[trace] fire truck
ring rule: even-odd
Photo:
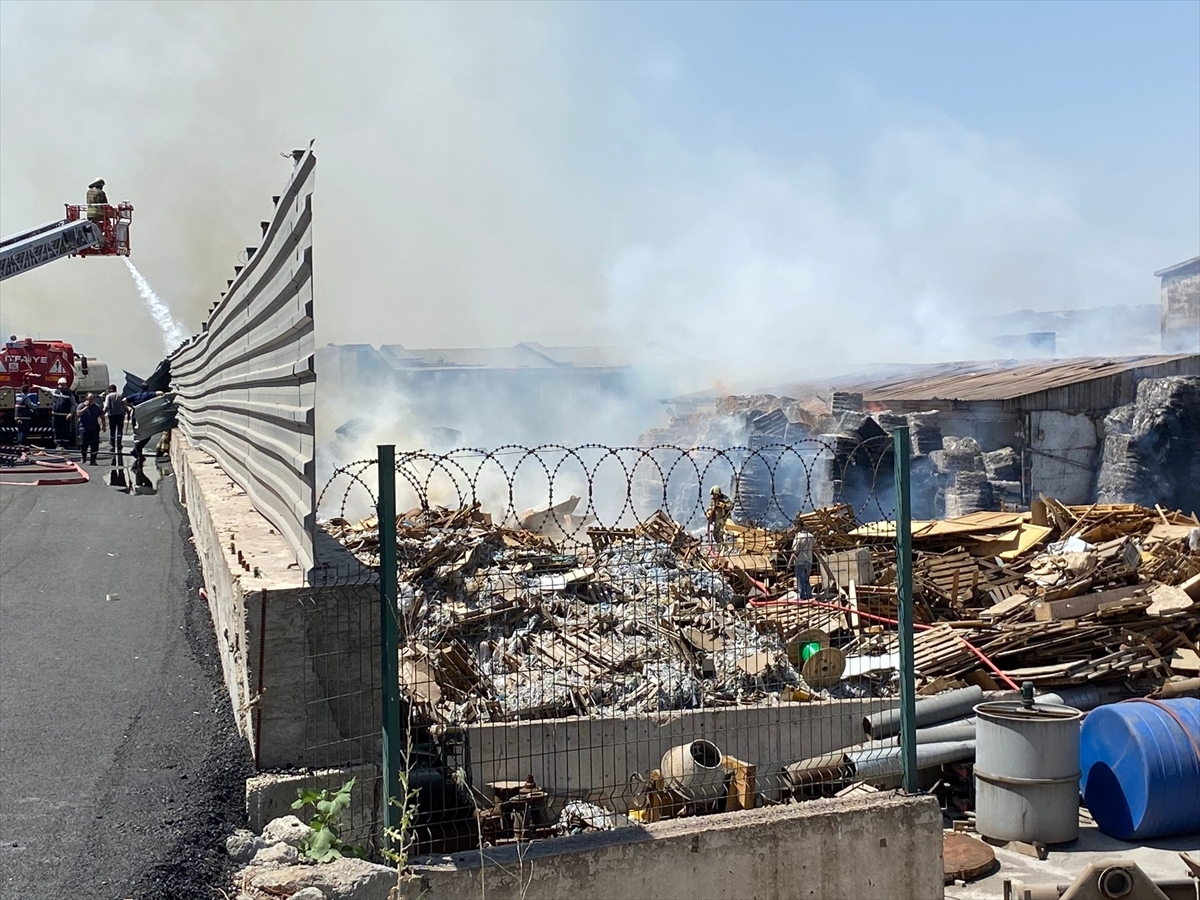
[[[0,347],[0,444],[13,444],[16,438],[15,401],[24,381],[29,380],[39,394],[30,429],[30,437],[39,443],[52,439],[51,406],[51,393],[61,377],[66,379],[68,388],[81,399],[89,392],[102,397],[110,383],[108,365],[77,353],[69,342],[50,340],[16,339],[14,335]]]
[[[50,393],[63,377],[69,387],[79,398],[90,392],[99,394],[108,388],[109,373],[106,365],[75,352],[71,344],[62,341],[23,339],[12,336],[0,348],[0,443],[12,443],[15,439],[15,399],[24,381],[29,380],[38,390],[39,400],[31,428],[31,437],[39,440],[50,436]],[[134,208],[127,201],[117,204],[102,204],[95,207],[96,216],[89,218],[87,205],[66,204],[63,218],[0,240],[0,281],[62,258],[74,256],[128,256],[130,252],[129,228]]]

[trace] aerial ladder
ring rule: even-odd
[[[100,211],[98,218],[88,219],[88,205],[65,204],[65,218],[0,240],[0,282],[61,258],[71,256],[128,256],[130,252],[129,228],[134,207],[126,201],[118,204],[103,204],[92,206]]]

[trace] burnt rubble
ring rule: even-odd
[[[727,540],[719,545],[690,534],[660,511],[632,529],[597,528],[554,538],[522,528],[497,527],[480,508],[413,510],[398,517],[399,608],[405,627],[400,673],[405,691],[430,722],[450,724],[571,716],[616,716],[678,709],[890,695],[895,692],[895,561],[891,523],[861,524],[845,504],[804,513],[782,531],[727,525]],[[1200,638],[1200,521],[1179,513],[1128,505],[1069,507],[1048,499],[1027,513],[975,513],[954,519],[913,523],[917,675],[926,694],[970,683],[992,689],[1023,680],[1044,688],[1078,684],[1137,681],[1152,689],[1174,675],[1194,676],[1199,662],[1193,649]],[[816,601],[798,601],[787,551],[799,527],[817,537]],[[324,527],[365,563],[378,565],[378,521],[334,519]],[[825,653],[809,657],[800,650],[813,642]],[[543,514],[524,520],[545,524]]]

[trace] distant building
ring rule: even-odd
[[[595,380],[600,383],[617,379],[627,374],[632,364],[632,355],[615,348],[546,346],[536,342],[523,342],[510,347],[472,348],[410,349],[396,343],[380,346],[380,354],[404,381],[426,383],[440,381],[450,378],[475,377],[486,379],[573,375]]]
[[[1200,352],[1200,255],[1191,259],[1158,271],[1153,274],[1161,279],[1161,347],[1163,353]]]
[[[435,392],[439,390],[461,387],[494,389],[500,387],[521,391],[558,390],[569,384],[604,390],[624,391],[633,371],[633,356],[616,348],[547,346],[534,342],[525,342],[510,347],[411,349],[398,344],[386,344],[377,349],[368,344],[328,345],[318,351],[318,370],[322,377],[351,384],[358,382]]]
[[[1022,458],[1023,496],[1034,497],[1041,493],[1067,503],[1087,503],[1094,499],[1095,480],[1103,447],[1103,418],[1114,408],[1134,401],[1140,380],[1181,375],[1200,375],[1200,353],[1169,355],[1047,360],[1042,362],[997,361],[944,363],[860,378],[846,378],[836,385],[838,390],[862,394],[866,410],[890,410],[897,413],[938,410],[943,435],[973,436],[985,452],[1012,446]]]

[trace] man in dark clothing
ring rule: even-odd
[[[102,222],[104,218],[103,206],[109,204],[104,188],[105,182],[103,178],[94,180],[88,187],[87,196],[87,218],[94,222]]]
[[[28,445],[28,436],[34,411],[38,406],[38,390],[32,386],[30,381],[26,380],[22,385],[20,392],[16,393],[14,414],[17,431],[17,445]]]
[[[74,396],[68,388],[66,378],[60,378],[56,388],[52,394],[52,415],[54,430],[54,442],[57,449],[66,449],[72,444],[72,422],[77,406]]]
[[[78,407],[77,415],[81,452],[81,462],[86,463],[90,449],[91,464],[96,465],[101,429],[101,421],[103,417],[103,408],[96,402],[94,394],[88,393],[83,404]]]
[[[119,394],[115,385],[110,385],[104,400],[102,409],[107,421],[110,437],[110,450],[114,453],[120,454],[122,448],[124,423],[128,412],[128,406],[125,400]]]

